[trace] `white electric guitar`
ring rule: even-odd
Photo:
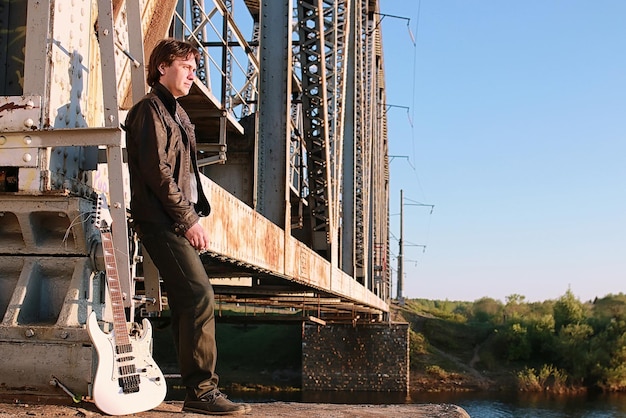
[[[103,412],[110,415],[125,415],[153,409],[162,403],[166,395],[167,385],[163,374],[151,356],[152,340],[152,328],[147,318],[143,319],[141,328],[136,324],[128,324],[126,319],[110,227],[112,222],[105,196],[99,196],[95,225],[100,229],[106,269],[106,275],[113,313],[113,332],[107,334],[100,329],[95,312],[91,312],[87,324],[87,329],[98,356],[98,363],[92,387],[92,397],[97,407]]]

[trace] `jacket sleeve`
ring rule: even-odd
[[[140,174],[148,187],[162,204],[164,210],[173,221],[175,231],[182,235],[200,219],[193,204],[187,199],[178,185],[174,176],[174,167],[171,166],[167,157],[168,152],[178,152],[173,148],[182,146],[178,141],[172,140],[171,128],[165,123],[155,103],[150,100],[144,100],[136,110],[133,126],[137,149],[140,155],[137,162]]]

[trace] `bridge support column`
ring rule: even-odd
[[[409,392],[409,325],[405,323],[377,323],[375,324],[360,324],[356,326],[349,324],[334,324],[323,326],[315,324],[305,324],[303,329],[302,350],[302,390],[336,390],[361,391]]]

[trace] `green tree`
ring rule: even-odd
[[[558,299],[554,306],[554,312],[555,328],[557,332],[564,326],[571,324],[579,324],[584,318],[584,310],[582,304],[574,295],[569,288],[565,294]]]
[[[562,327],[558,333],[556,346],[560,360],[561,367],[567,370],[572,378],[582,382],[590,371],[593,359],[590,352],[591,343],[590,339],[594,332],[591,326],[587,324],[571,323]]]
[[[532,319],[528,322],[528,334],[532,352],[532,357],[539,361],[554,361],[554,349],[553,351],[555,335],[555,322],[552,314],[546,314],[534,317],[538,314],[534,314]]]
[[[500,318],[502,314],[502,303],[499,301],[488,297],[484,297],[475,301],[473,307],[472,312],[475,320],[480,322],[501,323]]]
[[[601,325],[602,323],[606,324],[612,320],[621,320],[626,319],[626,295],[621,293],[617,295],[608,295],[603,298],[595,300],[593,304],[593,318]]]
[[[527,328],[519,323],[514,323],[504,329],[504,337],[506,341],[508,349],[507,352],[507,359],[511,361],[524,360],[528,360],[531,356],[532,350]]]
[[[595,367],[591,371],[590,375],[594,383],[604,390],[609,391],[622,391],[626,390],[626,321],[614,318],[608,325],[595,336],[591,342],[591,350]]]
[[[598,380],[598,386],[607,391],[622,391],[626,390],[626,332],[623,332],[614,342],[610,358],[607,366],[603,368],[601,376]],[[624,321],[621,321],[620,329],[625,327]]]
[[[513,294],[506,297],[506,303],[504,307],[505,319],[507,321],[516,320],[522,316],[527,312],[528,305],[524,303],[525,296],[518,294]]]

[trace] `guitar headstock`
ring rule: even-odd
[[[105,193],[100,193],[98,196],[96,210],[94,225],[101,230],[108,230],[112,224],[113,221],[110,213],[109,208],[106,197]]]

